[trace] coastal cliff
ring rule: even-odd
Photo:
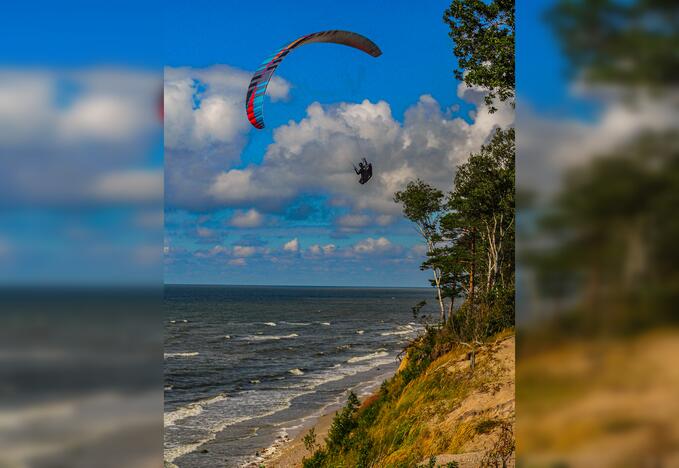
[[[515,342],[513,330],[507,330],[489,339],[476,350],[474,370],[471,369],[471,353],[462,347],[456,347],[444,353],[417,371],[414,361],[417,345],[408,349],[396,375],[384,383],[378,392],[360,403],[351,395],[346,406],[336,414],[322,444],[316,441],[319,435],[313,430],[305,437],[307,453],[302,465],[306,467],[361,467],[376,466],[387,467],[438,466],[449,467],[514,466],[515,374]]]

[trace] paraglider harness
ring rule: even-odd
[[[362,158],[362,160],[359,164],[359,169],[354,165],[354,169],[357,175],[361,175],[360,176],[359,184],[364,184],[370,180],[372,176],[372,164],[367,162],[366,158]]]

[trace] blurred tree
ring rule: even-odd
[[[546,18],[553,28],[564,52],[570,63],[569,72],[589,83],[602,83],[626,86],[637,85],[658,89],[669,86],[676,86],[679,80],[679,54],[679,7],[676,1],[670,0],[559,0],[547,13]]]

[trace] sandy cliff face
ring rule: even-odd
[[[475,371],[471,375],[469,355],[452,352],[433,363],[422,379],[432,379],[438,373],[443,373],[445,378],[465,382],[467,387],[460,397],[440,401],[436,404],[446,407],[446,411],[433,415],[427,427],[428,431],[447,442],[434,456],[436,466],[454,462],[460,467],[478,467],[487,463],[491,466],[502,466],[502,459],[509,466],[514,466],[514,440],[513,436],[515,413],[515,340],[514,335],[502,338],[482,348],[477,354]],[[428,465],[429,458],[421,462]]]
[[[512,331],[506,331],[478,348],[473,373],[467,348],[459,347],[439,357],[413,378],[406,378],[409,356],[405,356],[399,371],[377,393],[363,401],[354,416],[355,426],[347,435],[340,449],[328,451],[326,444],[321,444],[322,457],[315,457],[303,448],[301,440],[293,441],[278,459],[270,461],[266,466],[300,466],[306,456],[308,466],[318,467],[337,466],[411,467],[416,466],[470,467],[489,466],[514,466],[515,372],[515,339]],[[325,439],[333,415],[327,415],[318,422],[315,429],[319,443]]]

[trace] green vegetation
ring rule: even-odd
[[[350,393],[346,406],[336,414],[324,446],[304,460],[304,467],[411,467],[442,453],[457,453],[471,440],[479,434],[498,433],[496,448],[492,447],[493,457],[506,457],[507,447],[513,448],[511,424],[504,420],[479,416],[462,420],[448,419],[448,415],[459,407],[466,398],[473,394],[492,392],[501,371],[490,357],[480,361],[477,369],[472,373],[464,357],[467,353],[464,347],[458,346],[432,360],[433,354],[420,354],[418,359],[410,352],[402,363],[400,371],[391,379],[383,383],[379,391],[361,405],[354,394]],[[439,335],[433,328],[408,349],[422,352],[427,341],[433,343]],[[492,337],[487,343],[501,341],[514,333],[511,329]],[[492,344],[484,344],[484,358],[491,355]]]
[[[445,11],[443,21],[450,26],[449,35],[455,44],[453,50],[458,62],[458,67],[454,72],[455,77],[470,86],[479,86],[488,90],[485,101],[491,107],[495,98],[514,104],[515,88],[515,68],[514,64],[515,46],[515,8],[513,0],[494,0],[490,2],[482,0],[453,0],[449,8]],[[497,109],[490,107],[491,113]]]

